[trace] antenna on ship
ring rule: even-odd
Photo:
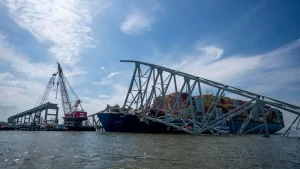
[[[206,92],[207,96],[209,93],[209,89],[207,87]]]

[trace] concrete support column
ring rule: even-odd
[[[56,110],[55,123],[59,124],[58,123],[58,115],[59,107],[57,107]]]
[[[36,111],[34,114],[33,122],[35,123],[36,121]]]
[[[45,119],[43,120],[47,121],[48,109],[49,108],[46,108],[45,115]]]

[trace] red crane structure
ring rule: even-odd
[[[87,112],[84,111],[81,105],[81,100],[79,99],[66,78],[64,75],[61,65],[58,63],[58,77],[56,95],[57,98],[58,87],[59,85],[61,97],[61,101],[64,113],[64,117],[63,117],[66,128],[79,128],[82,126],[82,122],[86,120],[87,120]],[[75,102],[71,102],[67,88],[67,86],[69,87],[73,95],[75,96],[76,100]]]

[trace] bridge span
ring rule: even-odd
[[[197,135],[207,132],[218,134],[228,134],[220,126],[231,122],[233,118],[238,118],[245,112],[249,112],[247,116],[242,120],[242,124],[236,132],[238,135],[247,133],[253,130],[261,129],[260,131],[265,133],[265,136],[269,137],[269,123],[266,116],[274,111],[283,111],[297,115],[296,118],[283,134],[283,136],[288,136],[292,128],[300,132],[300,107],[289,103],[251,92],[210,80],[168,68],[153,64],[131,60],[121,60],[121,62],[128,62],[134,64],[134,69],[126,97],[124,102],[123,109],[134,109],[141,112],[140,116],[146,121],[158,122],[177,129],[184,132]],[[228,96],[245,100],[244,104],[239,104],[234,108],[225,113],[221,112],[219,116],[215,116],[217,107],[220,105],[221,99],[225,98],[225,92],[227,97]],[[213,92],[212,97],[210,101],[210,105],[207,105],[205,109],[203,103],[196,107],[191,103],[196,100],[191,95],[195,95],[201,100],[206,88],[210,88]],[[250,129],[248,123],[253,120],[255,116],[261,119],[262,124],[254,128]],[[172,104],[167,100],[171,93],[175,93]],[[188,96],[185,101],[181,104],[181,97],[183,92]],[[196,118],[200,108],[201,118]]]
[[[34,123],[42,123],[42,121],[41,116],[43,111],[45,111],[44,118],[43,120],[46,122],[49,121],[51,121],[55,123],[58,123],[58,115],[59,107],[55,104],[47,102],[48,103],[43,104],[31,109],[25,111],[12,116],[8,118],[8,122],[11,123],[17,124]],[[53,109],[56,110],[56,113],[54,114],[49,113],[48,111],[49,109]],[[54,120],[49,120],[49,116],[55,117],[54,118]]]

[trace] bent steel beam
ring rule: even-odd
[[[240,128],[237,129],[237,134],[247,133],[253,129],[247,127],[250,120],[252,120],[254,115],[259,112],[260,116],[263,120],[264,131],[267,137],[269,133],[268,123],[265,108],[270,107],[286,111],[300,116],[300,107],[298,106],[248,91],[192,75],[153,64],[131,60],[121,60],[121,62],[130,62],[135,64],[134,70],[127,94],[122,108],[137,109],[141,112],[140,116],[145,119],[165,124],[166,125],[191,134],[200,134],[209,131],[216,133],[225,133],[220,125],[229,121],[233,122],[233,118],[237,117],[245,111],[249,111],[249,115],[243,122]],[[217,107],[224,96],[225,92],[245,98],[247,100],[245,104],[241,105],[225,114],[216,115]],[[213,99],[207,110],[204,109],[204,105],[200,103],[198,107],[194,107],[192,96],[198,93],[201,99],[203,94],[202,89],[204,85],[216,89],[217,93],[213,95]],[[200,108],[202,115],[202,120],[197,119],[197,113]],[[187,97],[184,102],[179,101],[183,97]],[[173,98],[168,96],[173,92]],[[181,121],[180,125],[175,121]],[[143,68],[147,69],[143,72]],[[172,101],[172,105],[168,104]],[[296,124],[296,121],[292,124]]]

